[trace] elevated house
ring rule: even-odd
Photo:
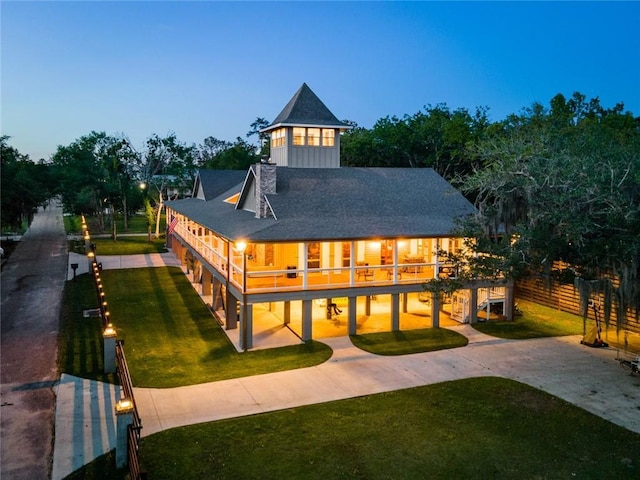
[[[168,240],[171,249],[188,265],[203,295],[227,330],[237,330],[240,350],[254,348],[254,325],[258,316],[261,322],[271,322],[274,328],[288,328],[302,340],[312,339],[320,327],[339,313],[344,322],[343,334],[358,334],[369,317],[384,318],[384,329],[394,331],[406,328],[439,327],[442,310],[438,297],[424,292],[424,282],[442,275],[453,275],[452,269],[443,262],[438,252],[462,249],[462,239],[451,237],[456,217],[474,214],[474,206],[432,169],[372,168],[344,168],[340,166],[340,134],[350,127],[337,119],[305,83],[276,118],[264,131],[271,139],[271,159],[254,165],[247,171],[199,171],[191,198],[167,202],[167,218],[173,219]],[[478,306],[494,304],[498,298],[511,302],[510,288],[500,290],[478,281],[453,299],[448,315],[461,321],[476,321]]]

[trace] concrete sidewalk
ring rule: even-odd
[[[97,261],[102,264],[102,270],[132,268],[140,268],[170,266],[180,266],[180,262],[171,251],[163,253],[140,254],[132,255],[97,255]],[[76,275],[88,273],[90,262],[86,255],[69,252],[67,279],[72,281],[74,273],[71,264],[77,264]]]

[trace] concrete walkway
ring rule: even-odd
[[[160,267],[167,266],[180,266],[180,262],[171,251],[163,253],[140,254],[134,255],[97,255],[97,261],[102,264],[104,270],[114,269],[135,268]],[[71,264],[77,264],[76,275],[84,274],[89,272],[89,260],[86,255],[70,252],[67,273],[67,280],[72,280],[74,273]]]
[[[348,337],[320,339],[333,349],[333,355],[326,363],[313,367],[170,389],[135,388],[135,397],[143,425],[142,436],[148,436],[169,428],[247,415],[472,377],[496,376],[514,379],[553,394],[592,413],[640,434],[640,378],[629,375],[619,366],[614,349],[592,349],[579,344],[580,336],[523,340],[505,340],[487,336],[466,325],[451,327],[469,338],[469,346],[456,349],[394,357],[377,356],[360,350],[352,345]],[[114,404],[119,392],[116,387],[64,375],[57,388],[56,437],[52,479],[62,478],[91,460],[115,447],[115,425]],[[119,264],[127,267],[165,264],[172,261],[163,254],[159,257],[107,261],[102,255],[103,268],[115,268]]]

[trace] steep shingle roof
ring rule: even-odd
[[[168,202],[169,207],[231,240],[244,239],[256,242],[299,241],[307,240],[330,241],[382,238],[412,238],[445,237],[451,234],[455,226],[455,218],[475,213],[473,205],[432,169],[366,168],[347,168],[333,169],[311,168],[300,169],[277,167],[277,193],[267,196],[278,220],[272,218],[256,219],[253,213],[235,209],[233,205],[225,204],[222,200],[233,193],[239,192],[243,183],[238,183],[223,194],[210,201],[191,199]]]
[[[348,125],[338,120],[335,116],[308,86],[305,82],[299,89],[272,123],[261,131],[269,131],[280,126],[295,126],[299,125],[303,126],[307,125],[322,126],[338,128],[348,128]]]
[[[204,195],[205,200],[210,200],[220,195],[228,190],[230,186],[242,181],[246,175],[246,171],[240,170],[205,170],[203,169],[198,171],[196,182],[194,189],[193,196],[197,196],[199,187],[201,188]]]

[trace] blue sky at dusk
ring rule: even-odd
[[[244,136],[257,116],[272,121],[304,81],[340,119],[349,119],[369,129],[382,116],[413,114],[430,104],[446,103],[450,108],[488,106],[491,120],[499,120],[537,101],[546,105],[557,92],[569,97],[575,90],[599,99],[606,108],[623,101],[627,110],[640,114],[640,2],[496,2],[178,2],[1,2],[1,133],[12,137],[9,143],[35,160],[50,157],[59,145],[66,145],[93,130],[127,134],[137,148],[152,134],[175,132],[180,142],[199,144],[208,136],[230,141]]]

